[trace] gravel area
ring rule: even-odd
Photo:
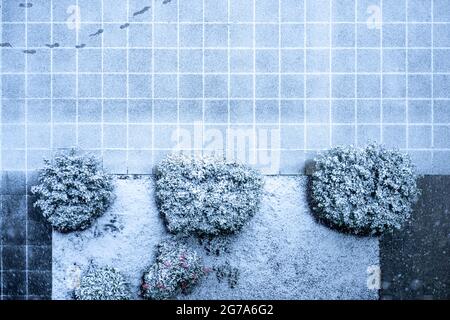
[[[197,241],[189,241],[204,257],[205,264],[210,268],[228,263],[239,270],[238,284],[232,289],[226,281],[218,281],[214,271],[189,295],[177,297],[181,299],[378,299],[378,291],[367,289],[367,267],[379,264],[379,247],[377,238],[352,236],[339,233],[317,223],[311,214],[306,198],[306,177],[278,177],[266,177],[265,191],[261,210],[238,235],[229,238],[228,251],[219,256],[209,255]],[[150,177],[134,179],[118,179],[116,183],[117,198],[111,208],[88,230],[70,234],[53,233],[53,299],[71,299],[71,288],[76,284],[80,271],[85,269],[91,261],[114,266],[121,270],[130,280],[137,299],[142,272],[154,259],[154,246],[168,235],[154,203],[154,184]]]

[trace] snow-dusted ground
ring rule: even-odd
[[[165,228],[157,210],[153,195],[153,183],[149,177],[140,179],[117,180],[115,191],[117,197],[110,209],[87,230],[68,234],[63,234],[53,231],[53,260],[53,276],[52,293],[53,299],[66,299],[71,298],[71,289],[77,282],[80,271],[85,269],[91,261],[101,265],[108,265],[118,268],[127,276],[132,285],[132,290],[137,293],[140,285],[140,279],[144,270],[152,262],[154,255],[154,247],[158,243],[165,233]]]
[[[341,234],[317,223],[311,215],[306,199],[306,177],[266,177],[265,191],[261,210],[238,235],[232,237],[228,253],[218,256],[208,256],[203,248],[194,241],[193,245],[204,257],[205,264],[210,267],[222,264],[227,260],[241,271],[236,288],[230,289],[226,281],[218,282],[213,272],[189,295],[178,298],[197,299],[378,299],[378,292],[367,288],[367,267],[379,264],[378,239],[359,237]],[[110,210],[86,231],[70,234],[53,233],[53,299],[70,299],[70,289],[76,281],[79,271],[86,267],[91,259],[98,264],[106,264],[117,267],[129,278],[137,299],[141,276],[146,267],[152,263],[154,258],[154,245],[168,235],[154,203],[154,185],[151,178],[117,180],[116,185],[117,198]]]

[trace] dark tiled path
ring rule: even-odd
[[[422,190],[422,195],[414,210],[412,219],[404,230],[383,237],[380,243],[381,264],[382,276],[384,285],[381,291],[381,299],[450,299],[450,176],[425,176],[419,183]]]
[[[33,208],[33,197],[28,193],[33,180],[29,173],[27,180],[25,172],[11,171],[2,173],[0,194],[1,200],[0,231],[1,230],[0,250],[1,254],[0,267],[0,299],[51,299],[51,271],[52,267],[51,240],[51,228]]]

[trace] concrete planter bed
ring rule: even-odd
[[[408,219],[410,207],[417,197],[415,176],[407,155],[385,149],[381,146],[372,145],[363,150],[340,147],[326,152],[315,160],[313,177],[262,177],[257,170],[236,162],[208,156],[194,157],[181,154],[170,155],[156,167],[154,177],[122,176],[113,179],[105,174],[99,161],[89,155],[73,151],[56,155],[39,174],[38,184],[30,190],[38,197],[35,204],[53,226],[53,282],[52,298],[57,299],[136,299],[141,297],[155,299],[377,299],[381,283],[378,238],[372,235],[386,229],[400,228],[405,222],[390,226],[398,219]],[[332,228],[323,225],[332,214]],[[163,256],[155,256],[155,248]],[[362,230],[371,234],[358,235]],[[118,284],[111,290],[112,281]]]
[[[379,244],[377,238],[365,238],[341,234],[317,223],[311,214],[306,199],[306,177],[267,177],[261,210],[239,234],[230,238],[229,252],[219,256],[207,255],[203,247],[194,240],[190,242],[204,258],[205,265],[212,268],[227,261],[241,272],[236,288],[230,288],[226,280],[219,283],[214,272],[206,277],[190,295],[181,295],[177,298],[200,299],[378,299],[378,291],[367,289],[367,267],[379,265]],[[129,178],[118,179],[116,185],[117,199],[111,208],[88,230],[71,234],[53,233],[53,299],[66,299],[71,297],[70,285],[76,278],[79,270],[84,270],[93,259],[96,263],[115,266],[127,276],[132,285],[133,297],[137,299],[143,271],[154,261],[155,246],[168,235],[154,202],[154,184],[151,178]]]

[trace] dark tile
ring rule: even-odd
[[[45,217],[43,215],[40,209],[35,207],[34,205],[37,200],[37,196],[28,196],[27,200],[28,204],[27,206],[28,214],[28,219],[32,221],[35,221],[41,223],[46,223],[47,221]]]
[[[15,218],[7,220],[3,219],[1,229],[1,234],[3,245],[26,245],[26,219],[21,219]]]
[[[52,300],[51,293],[51,292],[47,295],[31,295],[27,296],[27,300]]]
[[[421,190],[421,194],[414,208],[415,208],[416,211],[426,212],[431,208],[427,208],[428,204],[433,202],[433,198],[434,194],[432,185],[426,177],[422,179],[419,179],[418,184],[419,189]]]
[[[25,195],[26,191],[26,179],[25,172],[21,171],[2,171],[2,177],[1,181],[2,185],[1,189],[3,194],[12,195]]]
[[[39,246],[29,245],[28,248],[28,270],[39,271],[51,271],[52,267],[52,246]]]
[[[20,219],[24,220],[26,217],[27,204],[26,200],[26,196],[22,195],[4,195],[2,198],[2,214],[6,220],[15,219]]]
[[[380,292],[380,299],[450,299],[450,261],[447,256],[450,251],[450,240],[448,232],[450,228],[450,217],[449,212],[450,200],[450,176],[438,176],[426,176],[420,179],[418,184],[422,192],[418,202],[415,206],[410,221],[400,230],[384,235],[380,240],[380,257],[383,287]]]
[[[52,230],[51,226],[47,223],[46,223],[31,221],[32,220],[28,221],[28,232],[27,236],[28,244],[31,245],[51,245],[52,237]]]
[[[27,186],[26,184],[27,190],[27,194],[29,195],[33,194],[31,192],[31,188],[36,185],[38,184],[39,171],[28,171],[27,176]]]
[[[28,293],[30,296],[49,297],[51,296],[52,280],[52,273],[50,272],[28,271]]]
[[[4,212],[3,209],[3,195],[0,195],[0,247],[2,244],[2,236],[1,231],[3,227]]]
[[[13,270],[26,270],[26,246],[14,246],[4,245],[2,251],[2,257],[3,269],[4,271]]]
[[[450,178],[447,176],[438,176],[435,178],[436,182],[432,185],[433,191],[433,197],[434,209],[443,212],[450,210]]]
[[[12,300],[10,301],[23,300],[27,300],[27,296],[25,295],[5,295],[1,297],[3,298],[2,299],[6,301]]]
[[[19,296],[26,295],[26,275],[25,271],[5,271],[2,273],[3,281],[3,292],[2,290],[4,296]]]

